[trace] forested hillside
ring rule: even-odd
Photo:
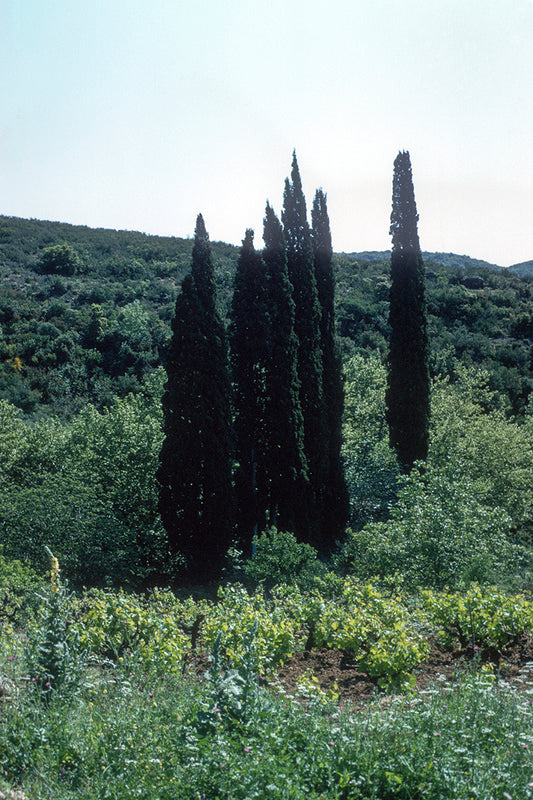
[[[0,395],[31,415],[53,414],[70,417],[90,401],[99,408],[109,405],[115,396],[140,391],[144,381],[165,359],[175,301],[181,281],[190,266],[192,239],[151,236],[136,232],[96,229],[53,222],[0,217]],[[522,276],[463,256],[424,253],[432,375],[455,375],[459,363],[479,365],[488,370],[496,404],[510,413],[523,414],[533,385],[531,350],[533,339],[533,279],[524,268]],[[335,254],[337,328],[345,356],[377,350],[384,354],[386,347],[390,258],[387,252]],[[239,249],[217,241],[212,244],[218,297],[222,315],[227,317]]]

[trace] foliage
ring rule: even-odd
[[[327,478],[328,443],[323,385],[323,369],[321,345],[320,317],[321,313],[315,272],[313,246],[307,216],[306,204],[296,154],[293,153],[291,176],[285,183],[282,219],[286,249],[289,279],[291,283],[295,308],[294,330],[298,340],[298,376],[300,384],[299,394],[304,426],[304,444],[309,482],[309,491],[301,497],[298,506],[298,519],[294,531],[299,538],[326,549],[330,544],[325,538],[326,532],[321,529],[321,494],[324,483]]]
[[[267,203],[264,220],[263,237],[264,241],[263,260],[265,265],[270,346],[266,357],[264,425],[268,433],[268,450],[264,453],[269,524],[288,530],[298,531],[298,519],[301,512],[294,502],[294,497],[308,498],[309,490],[307,468],[307,460],[304,447],[304,424],[299,392],[298,366],[297,362],[298,340],[295,330],[295,305],[289,276],[285,241],[282,226],[271,206]]]
[[[162,445],[158,472],[159,500],[158,507],[172,550],[185,556],[189,577],[204,580],[218,575],[233,534],[232,445],[230,405],[230,377],[225,329],[216,308],[212,258],[209,239],[202,216],[198,214],[190,275],[185,278],[178,300],[172,325],[173,333],[167,365],[167,384],[163,399],[165,437]]]
[[[157,593],[147,602],[139,596],[122,592],[114,593],[93,589],[85,594],[81,603],[79,619],[75,627],[79,634],[81,642],[93,653],[120,661],[132,656],[141,667],[149,668],[158,674],[179,674],[182,668],[184,657],[190,649],[190,642],[180,626],[184,610],[182,604],[173,598],[171,602]]]
[[[411,679],[409,673],[414,667],[425,659],[429,650],[428,642],[411,627],[406,610],[399,597],[387,597],[371,584],[361,584],[350,578],[345,578],[340,601],[325,603],[320,609],[315,630],[315,641],[317,645],[325,644],[330,647],[334,646],[346,651],[371,675],[378,677],[380,686],[388,687],[409,683]]]
[[[146,396],[132,396],[115,402],[112,407],[101,413],[90,406],[68,425],[51,419],[33,425],[23,422],[13,408],[4,403],[0,404],[0,415],[5,424],[0,429],[0,450],[4,455],[0,468],[0,529],[7,558],[25,558],[38,569],[42,564],[43,545],[48,544],[61,560],[64,575],[77,585],[119,582],[124,584],[143,581],[156,569],[160,569],[165,553],[156,513],[155,471],[162,439],[159,401],[162,380],[160,376],[146,386]]]
[[[75,250],[69,244],[59,244],[44,248],[40,255],[37,267],[45,274],[59,274],[65,276],[71,276],[76,274],[79,263],[79,258]]]
[[[171,334],[170,323],[179,285],[190,264],[192,241],[173,237],[151,237],[136,232],[95,230],[80,226],[0,217],[1,282],[0,287],[0,396],[14,403],[28,414],[40,415],[53,413],[69,418],[90,401],[99,409],[111,402],[114,395],[125,396],[129,391],[142,392],[143,382],[166,358],[166,347]],[[227,310],[237,249],[229,245],[215,243],[216,278],[223,309]],[[38,265],[44,251],[65,246],[76,254],[77,272],[71,275],[41,274]]]
[[[457,641],[463,646],[470,645],[477,649],[483,647],[494,648],[500,652],[507,646],[518,641],[519,636],[533,631],[533,602],[520,595],[508,595],[496,586],[482,586],[474,584],[465,589],[451,593],[438,593],[428,590],[422,591],[423,606],[429,614],[431,624],[442,628],[442,637],[446,643],[452,644]]]
[[[4,557],[2,548],[0,545],[0,595],[1,599],[0,612],[0,618],[2,624],[11,627],[23,627],[31,611],[35,606],[34,593],[42,588],[42,581],[36,571],[22,561],[15,559],[9,560]]]
[[[55,414],[69,418],[90,401],[98,408],[107,405],[115,395],[124,396],[130,391],[141,392],[144,379],[166,359],[166,346],[171,334],[170,325],[179,286],[191,263],[192,239],[150,236],[137,232],[108,230],[0,216],[0,395],[30,415]],[[531,319],[532,281],[507,270],[497,270],[485,263],[447,253],[425,253],[431,373],[449,375],[453,380],[457,364],[484,366],[497,404],[507,413],[524,414],[533,383],[530,354],[532,337]],[[386,350],[390,256],[386,253],[334,254],[337,322],[345,354]],[[238,248],[219,242],[212,243],[217,291],[222,317],[229,307]],[[74,276],[42,275],[35,270],[43,248],[64,244],[71,246],[81,260]],[[121,311],[137,299],[148,317],[145,336],[139,340],[139,350],[121,334]],[[101,306],[99,335],[91,340],[92,304]],[[481,276],[485,285],[480,289],[470,289],[461,282],[470,275]]]
[[[43,702],[50,702],[55,695],[60,694],[64,698],[69,698],[81,690],[82,674],[87,662],[87,651],[82,647],[77,629],[73,624],[72,605],[72,597],[66,585],[59,577],[58,559],[53,557],[50,585],[37,596],[40,602],[35,625],[30,626],[25,652],[25,662],[29,672],[32,689]]]
[[[266,269],[261,257],[253,247],[253,230],[247,230],[242,246],[236,273],[230,316],[229,336],[233,386],[233,397],[236,469],[234,478],[235,486],[239,542],[245,551],[250,552],[252,536],[265,525],[266,512],[270,507],[266,461],[269,457],[269,430],[264,412],[267,402],[267,374],[270,345]]]
[[[303,594],[295,587],[280,587],[269,605],[261,593],[251,597],[240,587],[227,587],[216,606],[177,599],[169,592],[155,592],[149,601],[119,593],[92,592],[79,600],[52,590],[60,584],[54,564],[53,577],[38,630],[41,641],[50,644],[78,634],[90,638],[100,666],[84,667],[74,686],[56,679],[55,689],[44,696],[24,684],[0,705],[0,779],[3,786],[21,786],[27,796],[104,798],[158,797],[162,800],[197,797],[276,798],[367,798],[504,797],[531,798],[532,751],[531,689],[516,692],[500,681],[497,689],[482,671],[460,674],[445,690],[435,687],[401,696],[391,676],[424,655],[424,645],[401,597],[352,580],[323,582],[332,592]],[[276,683],[259,680],[274,651],[297,641],[297,626],[313,612],[319,634],[334,639],[351,638],[352,654],[361,653],[361,666],[385,677],[384,684],[395,689],[391,697],[362,698],[340,709],[333,694],[314,691],[312,676],[304,676],[300,690],[288,696]],[[427,627],[437,626],[471,643],[474,624],[476,646],[502,646],[533,623],[531,601],[475,586],[457,593],[423,592]],[[164,645],[188,645],[177,633],[181,619],[191,620],[200,610],[206,614],[211,652],[210,666],[201,681],[180,659],[165,661]],[[16,682],[27,673],[25,663],[12,656],[13,636],[1,630],[0,674],[11,675]],[[67,651],[48,647],[48,676],[59,675]],[[75,619],[73,626],[49,619],[54,597],[61,608],[60,620]],[[109,662],[104,658],[110,640],[116,648]],[[276,640],[273,627],[286,632]]]
[[[498,506],[506,510],[515,528],[529,527],[533,518],[532,466],[533,462],[533,419],[530,415],[523,423],[506,417],[502,410],[495,408],[495,397],[489,386],[489,375],[483,371],[474,371],[461,368],[454,383],[446,379],[436,380],[432,394],[432,421],[429,463],[444,469],[451,469],[463,475],[471,484],[479,501],[490,506]]]
[[[418,215],[415,201],[409,152],[400,152],[394,161],[393,194],[390,232],[392,237],[391,280],[389,303],[389,320],[390,330],[386,402],[391,446],[396,450],[399,462],[404,470],[410,471],[416,461],[425,461],[428,452],[430,382],[428,364],[428,342],[424,277],[424,270],[417,229]]]
[[[86,691],[74,707],[60,702],[38,710],[23,698],[16,701],[17,714],[10,720],[0,717],[0,738],[3,776],[13,784],[22,782],[28,796],[52,796],[61,800],[81,795],[92,800],[109,796],[121,800],[135,796],[157,797],[165,800],[200,797],[254,798],[316,800],[322,797],[359,800],[418,797],[422,800],[439,797],[512,797],[526,800],[531,797],[531,711],[529,699],[505,690],[497,692],[483,680],[462,683],[449,693],[433,692],[406,702],[398,696],[386,706],[379,702],[362,702],[358,708],[337,709],[319,703],[262,692],[241,724],[231,712],[211,710],[212,727],[201,724],[202,710],[211,704],[211,683],[193,684],[188,680],[156,680],[147,675],[134,686],[130,675],[118,670],[111,681],[103,681]]]
[[[395,498],[399,468],[395,451],[389,446],[385,403],[386,371],[383,361],[378,354],[365,355],[357,354],[345,362],[345,403],[343,433],[343,456],[350,499],[351,523],[354,528],[359,528],[370,521],[386,517]]]
[[[241,668],[250,656],[249,645],[249,636],[251,629],[255,630],[253,641],[254,665],[255,671],[263,674],[291,654],[295,646],[295,622],[278,606],[273,606],[268,603],[262,591],[256,591],[251,597],[241,585],[229,585],[219,589],[217,604],[206,617],[203,627],[203,632],[207,648],[212,648],[218,635],[221,634],[220,646],[224,658],[231,667]]]
[[[221,728],[231,729],[242,723],[246,724],[262,704],[257,671],[257,657],[255,643],[258,627],[257,618],[251,629],[244,639],[242,658],[237,665],[233,667],[224,661],[222,643],[223,635],[220,629],[213,643],[209,659],[210,666],[205,675],[206,687],[198,710],[197,721],[198,732],[203,735],[207,732],[215,732]]]
[[[422,585],[438,588],[455,585],[464,580],[490,580],[505,571],[512,571],[517,555],[507,537],[510,529],[510,519],[503,510],[482,505],[477,498],[473,486],[463,474],[450,475],[445,471],[430,467],[427,471],[415,470],[400,480],[397,501],[387,522],[368,523],[361,531],[350,533],[342,548],[338,563],[338,567],[361,577],[376,575],[383,577],[400,573],[410,589]]]
[[[341,354],[335,328],[335,285],[333,269],[333,253],[326,197],[322,189],[318,189],[315,194],[311,215],[312,219],[312,228],[311,232],[313,248],[315,273],[320,310],[320,337],[322,357],[322,374],[324,405],[327,421],[326,444],[326,453],[327,474],[319,490],[319,503],[321,510],[321,525],[323,538],[330,549],[334,542],[343,535],[349,515],[349,500],[341,454],[344,398]]]
[[[268,590],[277,584],[285,583],[289,585],[296,585],[303,589],[310,588],[313,584],[316,577],[325,574],[326,566],[318,558],[317,552],[310,544],[303,542],[299,542],[293,534],[273,528],[263,533],[254,540],[254,554],[244,565],[243,571],[246,579],[256,585],[260,583]]]

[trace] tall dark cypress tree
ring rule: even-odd
[[[392,238],[390,304],[389,316],[390,336],[386,401],[391,446],[396,450],[400,464],[405,471],[410,471],[415,461],[427,459],[430,406],[430,388],[428,364],[428,344],[424,276],[424,269],[417,228],[418,217],[415,200],[409,152],[399,152],[394,163],[392,206],[390,234]]]
[[[218,574],[233,533],[232,476],[230,389],[227,344],[224,328],[217,311],[210,244],[202,216],[198,214],[192,258],[191,274],[184,279],[177,301],[172,327],[173,333],[167,360],[167,384],[163,399],[165,437],[160,456],[160,464],[157,476],[159,487],[159,509],[172,551],[186,556],[189,579],[206,580]]]
[[[321,549],[324,545],[321,528],[321,491],[327,476],[328,446],[322,380],[322,360],[320,326],[320,307],[315,274],[313,249],[298,164],[295,152],[292,163],[291,180],[287,179],[285,185],[282,219],[285,237],[289,278],[293,287],[293,297],[295,304],[295,330],[298,340],[298,375],[300,382],[300,399],[304,422],[304,439],[311,493],[307,503],[302,505],[302,513],[307,505],[309,524],[306,538]]]
[[[335,331],[333,252],[326,194],[319,188],[315,195],[311,214],[312,222],[312,239],[316,280],[321,311],[320,326],[323,373],[323,392],[325,404],[328,443],[327,460],[327,478],[322,487],[321,496],[322,529],[328,540],[332,543],[342,535],[349,517],[349,497],[344,474],[344,469],[341,455],[342,435],[342,420],[344,405],[344,395],[341,354]]]
[[[267,203],[264,221],[264,243],[263,258],[265,265],[269,327],[268,348],[265,376],[266,387],[264,415],[265,429],[268,433],[265,443],[265,470],[268,522],[282,530],[290,531],[303,538],[308,534],[309,522],[304,500],[309,494],[306,457],[304,450],[304,426],[299,394],[300,386],[297,367],[298,341],[294,328],[295,320],[295,305],[292,295],[292,286],[289,279],[285,241],[281,224],[271,206]]]
[[[234,289],[230,315],[231,319],[229,333],[232,373],[234,390],[235,434],[237,467],[235,477],[238,533],[241,547],[247,552],[253,535],[264,526],[266,509],[265,463],[266,435],[264,416],[266,397],[266,367],[268,348],[268,323],[265,267],[261,255],[255,251],[253,241],[254,231],[247,230],[243,241],[234,281]]]

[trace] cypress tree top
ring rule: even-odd
[[[193,278],[194,284],[200,301],[208,313],[215,314],[215,300],[216,296],[214,278],[214,269],[210,244],[202,214],[198,214],[196,222],[195,235],[192,256],[191,274]]]
[[[414,193],[410,156],[408,151],[403,151],[398,153],[394,163],[392,206],[390,232],[393,250],[396,254],[403,253],[415,253],[421,256],[417,225],[419,218],[417,211]]]

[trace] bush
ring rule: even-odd
[[[34,592],[42,587],[42,581],[33,569],[20,560],[7,560],[3,554],[3,547],[0,545],[0,620],[6,621],[12,626],[21,626],[25,623],[28,611],[34,604]]]
[[[500,651],[525,633],[533,632],[533,602],[520,595],[509,596],[496,586],[484,587],[474,584],[466,591],[436,594],[428,589],[422,593],[423,606],[429,614],[432,623],[440,627],[445,643],[451,645],[458,641],[463,646],[470,644],[474,647],[490,647]]]
[[[38,265],[39,270],[45,274],[57,274],[65,276],[74,276],[78,270],[80,261],[77,253],[74,248],[67,244],[59,244],[44,248],[39,258]]]
[[[395,452],[389,447],[385,400],[386,378],[386,369],[379,355],[374,354],[368,357],[357,355],[348,360],[345,366],[345,404],[343,434],[344,438],[343,452],[346,479],[350,497],[350,508],[351,524],[355,527],[360,527],[369,522],[386,518],[395,496],[397,477],[400,472]]]
[[[254,539],[255,553],[244,565],[243,569],[246,579],[255,585],[262,583],[268,590],[278,583],[285,583],[298,586],[303,589],[312,586],[316,577],[323,576],[326,572],[326,567],[319,559],[316,551],[310,544],[299,542],[292,533],[279,531],[273,528]]]
[[[463,581],[490,581],[503,572],[513,570],[519,556],[519,550],[509,543],[510,519],[503,510],[482,505],[476,498],[472,485],[464,476],[450,476],[444,470],[432,469],[425,471],[415,469],[410,476],[401,477],[397,505],[392,509],[390,521],[383,523],[371,523],[358,532],[350,532],[337,560],[337,566],[340,570],[363,578],[375,576],[384,577],[401,573],[408,587],[415,588],[420,585],[438,588],[457,585]]]

